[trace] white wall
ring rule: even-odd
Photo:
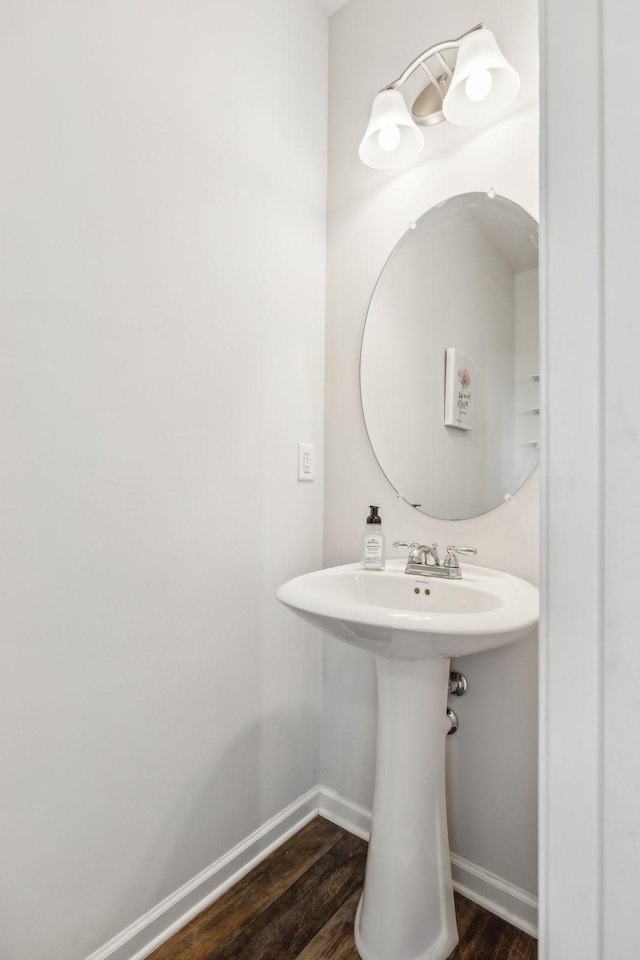
[[[14,960],[79,960],[167,896],[317,782],[320,659],[316,635],[273,600],[278,583],[321,562],[323,483],[297,484],[297,440],[314,441],[322,477],[322,430],[326,137],[327,15],[311,0],[220,2],[28,0],[5,6],[0,40],[2,283],[0,291],[1,339],[2,493],[0,497],[3,667],[0,672],[1,796],[0,956]]]
[[[534,0],[514,5],[495,0],[471,0],[445,5],[415,0],[352,0],[331,19],[327,342],[325,566],[357,559],[367,504],[380,504],[386,538],[476,545],[480,564],[501,568],[538,582],[538,476],[533,477],[509,504],[481,518],[454,523],[429,520],[398,500],[380,471],[369,446],[360,409],[358,370],[360,339],[369,298],[384,261],[410,222],[448,195],[493,188],[537,217],[537,8]],[[537,642],[533,639],[458,662],[471,684],[469,693],[455,704],[461,727],[449,743],[449,813],[451,848],[462,857],[528,891],[536,892],[537,808]],[[425,132],[426,147],[421,159],[403,172],[382,173],[362,166],[357,149],[375,93],[398,75],[410,60],[433,42],[460,35],[482,19],[492,27],[505,54],[522,75],[522,91],[516,107],[499,123],[466,131],[445,125]],[[375,707],[374,671],[370,656],[327,639],[325,643],[322,781],[346,797],[368,807],[372,796]]]
[[[637,423],[640,334],[637,317],[640,115],[637,104],[635,39],[640,28],[640,10],[617,0],[543,4],[543,182],[545,225],[545,359],[546,363],[544,588],[545,624],[541,678],[542,707],[541,742],[541,960],[604,960],[640,957],[640,929],[637,916],[640,882],[640,750],[640,650],[637,608],[637,546],[640,535],[640,434]],[[586,124],[580,104],[595,105]]]

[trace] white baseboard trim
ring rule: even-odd
[[[219,897],[287,839],[318,815],[320,787],[315,787],[287,807],[227,853],[91,955],[86,960],[143,960],[161,944]]]
[[[321,816],[365,840],[369,840],[371,829],[371,810],[360,805],[342,796],[332,789],[321,785],[319,789],[319,812]]]
[[[534,937],[538,936],[538,899],[531,894],[515,885],[452,853],[451,858],[452,873],[454,889],[464,896]]]
[[[371,824],[371,811],[324,786],[317,786],[299,798],[219,859],[87,958],[87,960],[143,960],[161,944],[219,897],[273,851],[318,814],[365,840],[369,839]],[[451,859],[454,888],[463,895],[533,936],[537,936],[538,903],[535,897],[501,878],[452,853]]]
[[[451,860],[454,889],[464,896],[531,935],[537,938],[538,908],[537,898],[515,885],[452,853]],[[320,786],[319,810],[321,815],[365,840],[369,839],[371,824],[371,811],[343,797],[330,788]]]

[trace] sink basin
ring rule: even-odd
[[[361,960],[446,960],[458,941],[454,906],[446,813],[445,772],[446,708],[451,657],[473,654],[509,643],[529,633],[538,621],[538,590],[515,576],[473,565],[461,564],[462,579],[449,581],[426,575],[406,575],[404,560],[390,560],[384,571],[365,571],[356,563],[305,574],[282,585],[275,595],[296,614],[336,638],[374,653],[378,693],[376,764],[371,832],[363,893],[356,913],[354,937]]]
[[[527,634],[538,622],[538,590],[531,584],[517,577],[496,570],[461,563],[462,580],[449,580],[404,574],[405,560],[389,560],[384,571],[366,571],[356,563],[313,572],[291,580],[280,587],[275,596],[299,615],[330,635],[384,657],[415,660],[468,655],[509,643]]]

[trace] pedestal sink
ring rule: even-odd
[[[361,960],[446,960],[458,941],[453,899],[445,802],[445,732],[450,658],[480,652],[515,641],[529,633],[538,621],[538,589],[522,579],[488,568],[462,564],[462,580],[452,581],[404,574],[405,561],[391,560],[384,571],[365,571],[357,563],[309,573],[283,584],[276,593],[279,600],[327,634],[375,654],[378,683],[378,710],[376,764],[372,826],[363,894],[356,914],[355,937]]]

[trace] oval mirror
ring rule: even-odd
[[[400,497],[431,517],[454,520],[474,517],[494,509],[520,487],[537,465],[539,432],[538,225],[524,209],[504,197],[472,192],[452,198],[427,212],[400,240],[382,270],[369,305],[361,348],[360,380],[362,405],[368,435],[379,464]]]

